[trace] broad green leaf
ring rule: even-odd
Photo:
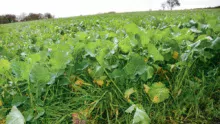
[[[7,82],[7,79],[6,78],[2,78],[0,75],[0,86],[1,86]]]
[[[98,79],[102,76],[104,76],[104,69],[100,66],[95,66],[95,68],[94,69],[90,69],[89,67],[88,72],[93,79]]]
[[[30,78],[31,82],[36,83],[45,83],[49,82],[51,77],[51,73],[49,71],[45,66],[38,64],[36,64],[31,71],[30,76]]]
[[[139,30],[138,26],[134,23],[131,23],[124,26],[124,27],[127,33],[137,34],[140,30]]]
[[[8,60],[2,59],[0,59],[0,74],[1,74],[7,71],[11,68],[11,64]]]
[[[211,47],[216,50],[219,50],[220,48],[220,37],[217,37],[213,42],[212,40],[212,44]]]
[[[28,80],[29,79],[29,75],[32,67],[32,65],[30,65],[30,64],[23,61],[12,61],[12,66],[11,64],[12,71],[15,75],[16,78],[18,78],[18,80]]]
[[[105,67],[105,57],[107,53],[107,50],[105,49],[101,49],[97,55],[96,58],[99,63],[102,67]]]
[[[116,69],[112,72],[111,77],[114,78],[119,78],[125,76],[125,72],[121,69]]]
[[[197,41],[207,39],[207,35],[203,34],[204,35],[199,35],[196,40]]]
[[[28,109],[30,110],[24,111],[24,117],[26,121],[27,123],[27,121],[31,121],[33,119],[34,115],[34,110],[32,109]]]
[[[181,44],[184,42],[182,41],[190,40],[188,41],[193,41],[193,40],[195,36],[195,34],[188,31],[188,28],[185,28],[181,29],[179,33],[181,34],[175,36],[174,39],[179,43],[177,44]]]
[[[46,61],[48,58],[48,52],[44,51],[42,51],[37,54],[40,54],[40,60],[42,61]]]
[[[52,70],[56,70],[65,69],[67,64],[72,60],[72,55],[68,52],[57,51],[59,50],[53,52],[50,61],[49,59],[49,63],[53,66],[51,68]]]
[[[34,118],[35,120],[39,118],[45,114],[45,110],[41,107],[36,107],[36,112],[37,114]]]
[[[22,114],[17,108],[16,106],[13,106],[9,114],[7,115],[6,120],[6,124],[24,124],[25,122],[25,120]]]
[[[75,55],[77,55],[84,50],[85,46],[84,42],[78,42],[74,44],[74,48],[73,53]]]
[[[12,106],[19,106],[24,103],[26,103],[24,102],[28,99],[24,96],[14,96],[13,100],[12,101]]]
[[[120,49],[123,53],[127,53],[132,51],[132,46],[130,40],[130,39],[131,38],[127,37],[125,38],[118,43],[120,44],[118,44]]]
[[[137,75],[138,73],[138,75],[142,75],[145,71],[146,73],[147,67],[143,58],[143,56],[142,58],[139,54],[133,53],[132,53],[130,57],[130,59],[124,68],[125,71],[127,75],[131,76],[131,78],[134,78],[136,74]]]
[[[153,57],[154,61],[162,61],[165,59],[163,57],[158,50],[153,44],[149,43],[148,46],[148,52],[149,56],[148,54],[149,57]]]
[[[148,34],[142,31],[140,34],[141,42],[142,47],[146,48],[150,41],[150,37],[147,35]]]
[[[76,63],[76,67],[75,65],[76,70],[82,70],[86,69],[89,65],[90,64],[88,60],[83,60],[78,63]]]
[[[194,27],[193,27],[189,29],[191,30],[190,31],[194,33],[198,33],[198,34],[203,32]]]
[[[75,34],[78,39],[81,40],[85,40],[87,36],[87,33],[83,32],[78,32]]]
[[[30,63],[35,63],[40,61],[41,59],[41,54],[39,53],[34,53],[36,54],[31,54],[27,57],[28,61],[32,62]]]
[[[91,57],[95,57],[96,55],[96,50],[98,46],[98,43],[96,42],[90,42],[85,46],[85,50],[89,56],[90,54]]]
[[[200,40],[190,45],[192,47],[190,48],[201,50],[205,48],[207,48],[211,46],[211,42],[209,40],[205,39],[204,40]]]
[[[147,66],[146,71],[147,72],[145,72],[141,75],[141,79],[145,81],[146,81],[151,78],[153,77],[154,73],[154,68],[151,66]]]

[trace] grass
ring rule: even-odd
[[[150,103],[144,92],[137,97],[139,102],[142,103],[145,109],[151,118],[152,123],[196,123],[209,123],[216,124],[220,121],[219,118],[220,114],[219,105],[219,100],[220,93],[219,89],[220,85],[220,77],[218,76],[219,72],[219,67],[214,67],[214,75],[209,75],[210,77],[205,76],[206,70],[202,67],[198,69],[196,64],[202,64],[198,62],[188,67],[185,68],[173,76],[173,79],[170,79],[169,83],[169,87],[171,92],[171,98],[162,103],[158,104]],[[47,114],[41,118],[41,123],[71,123],[72,117],[72,113],[76,110],[78,110],[74,112],[79,112],[78,108],[86,109],[90,108],[93,116],[88,122],[91,123],[105,123],[104,120],[108,120],[108,123],[129,123],[134,115],[125,113],[124,111],[129,105],[120,95],[116,89],[108,88],[101,89],[98,87],[88,87],[84,89],[79,89],[83,92],[77,92],[69,89],[69,86],[60,86],[58,81],[55,85],[47,87],[48,96],[45,100],[45,109]],[[197,75],[201,75],[201,77],[194,77],[195,73]],[[120,114],[116,116],[117,110]],[[92,112],[95,108],[96,113]],[[91,102],[95,101],[95,103]]]

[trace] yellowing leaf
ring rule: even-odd
[[[76,80],[76,76],[75,75],[71,75],[69,78],[70,81],[73,82]]]
[[[158,96],[154,96],[153,100],[152,101],[152,102],[157,103],[159,103],[159,97]]]
[[[159,82],[155,83],[151,86],[153,87],[160,88],[164,88],[165,86],[163,83]]]
[[[103,80],[94,80],[93,82],[99,85],[100,86],[101,86],[105,83],[104,82]]]
[[[174,51],[172,56],[174,59],[178,59],[179,53],[176,51]]]
[[[3,104],[3,103],[0,99],[0,108]]]
[[[112,82],[109,80],[105,81],[107,82],[106,86],[110,86],[108,85]]]
[[[92,71],[89,67],[87,70],[90,75],[92,72]]]
[[[126,89],[124,96],[128,101],[129,99],[131,94],[132,94],[136,91],[132,88],[131,88],[127,90]]]
[[[162,67],[158,67],[156,73],[159,74],[163,72],[163,71]]]
[[[2,120],[0,120],[0,124],[6,124],[6,120],[4,119]]]
[[[22,114],[17,108],[16,106],[13,106],[9,114],[7,115],[6,120],[6,124],[24,124],[25,122],[24,116]]]
[[[170,67],[170,71],[172,72],[175,68],[175,65],[173,63]]]
[[[144,90],[147,94],[149,92],[150,88],[148,85],[144,84]]]
[[[83,80],[79,79],[74,83],[77,85],[82,86],[84,82]]]
[[[144,62],[148,62],[148,58],[144,58]]]

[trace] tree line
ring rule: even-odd
[[[165,10],[166,8],[172,10],[174,7],[179,6],[180,6],[180,4],[179,0],[168,0],[164,2],[161,4],[162,9]],[[193,8],[196,9],[215,9],[220,8],[219,4],[218,6],[212,7],[198,8]]]
[[[43,14],[39,13],[30,13],[27,15],[24,13],[20,14],[22,15],[17,16],[13,14],[10,14],[0,15],[0,24],[4,24],[9,23],[18,22],[29,21],[34,20],[47,19],[54,18],[54,16],[52,14],[48,13]]]
[[[180,4],[179,0],[167,0],[167,1],[161,4],[162,9],[165,10],[165,8],[167,8],[171,10],[176,6],[180,6]]]

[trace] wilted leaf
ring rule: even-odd
[[[136,111],[133,118],[133,124],[140,124],[138,123],[145,124],[150,124],[150,119],[146,112],[142,109],[139,109],[137,106]]]
[[[6,120],[6,124],[24,124],[25,122],[25,120],[22,114],[17,108],[16,106],[13,106],[9,114],[7,115]]]
[[[132,113],[136,107],[136,105],[134,104],[128,108],[125,112],[128,113]]]

